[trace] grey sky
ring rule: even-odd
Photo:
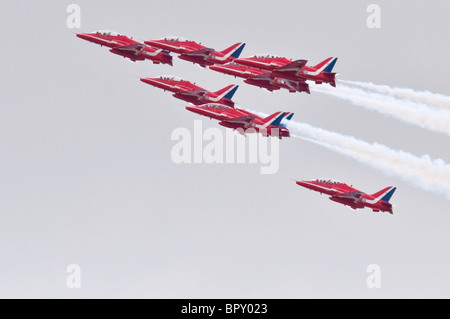
[[[426,154],[450,162],[449,137],[414,127],[323,94],[289,94],[286,90],[272,93],[247,85],[238,79],[201,68],[175,57],[173,67],[143,62],[135,64],[75,37],[74,32],[89,32],[98,29],[114,30],[143,40],[172,35],[183,36],[220,50],[240,41],[247,42],[242,57],[265,52],[308,61],[313,65],[332,55],[340,58],[334,68],[342,79],[406,87],[449,95],[449,1],[376,1],[381,7],[382,29],[368,29],[366,8],[373,1],[191,1],[77,1],[81,8],[81,29],[69,30],[66,25],[68,1],[2,1],[0,5],[3,46],[1,53],[0,164],[0,297],[63,298],[125,297],[174,298],[253,298],[358,297],[363,298],[450,297],[450,203],[445,197],[424,191],[322,147],[293,138],[280,141],[280,169],[277,175],[260,175],[258,164],[175,165],[170,158],[172,130],[179,127],[193,128],[193,120],[201,118],[183,109],[185,104],[168,93],[141,83],[137,77],[174,74],[214,91],[233,83],[241,85],[233,99],[241,106],[270,114],[279,110],[295,112],[294,120],[421,155]],[[329,176],[371,193],[390,185],[399,187],[393,197],[394,215],[375,213],[368,210],[353,211],[297,186],[291,179],[309,179]],[[381,289],[366,288],[366,266],[377,263],[381,268]],[[68,289],[66,266],[78,263],[82,272],[80,289]],[[203,127],[218,127],[217,122],[203,119]]]

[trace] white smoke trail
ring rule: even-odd
[[[355,81],[339,80],[339,82],[343,83],[357,86],[374,91],[380,93],[387,94],[398,97],[411,100],[419,103],[423,103],[439,107],[450,108],[450,97],[442,94],[434,93],[427,91],[418,91],[408,88],[390,87],[386,85],[379,85],[368,82]]]
[[[400,177],[403,180],[408,182],[421,189],[439,194],[444,194],[450,201],[450,166],[440,159],[431,159],[429,155],[424,155],[419,157],[405,151],[392,149],[384,145],[376,143],[368,143],[350,136],[340,134],[311,126],[307,124],[297,122],[289,121],[287,126],[291,132],[314,143],[368,165],[388,175]]]
[[[311,86],[312,90],[334,96],[370,110],[379,112],[393,117],[404,122],[437,132],[444,133],[450,136],[450,111],[443,109],[439,109],[425,104],[394,97],[360,88],[352,87],[340,84],[335,88],[328,86]]]
[[[345,135],[319,128],[300,122],[283,120],[282,123],[286,124],[291,133],[291,136],[306,140],[358,161],[380,171],[389,176],[396,176],[418,188],[438,194],[444,194],[450,201],[450,165],[446,164],[442,159],[433,159],[428,155],[417,156],[413,154],[400,150],[395,150],[378,143],[370,143],[363,141],[351,136]],[[251,112],[262,117],[267,117],[268,115],[261,112],[249,110]]]

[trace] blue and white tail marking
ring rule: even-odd
[[[207,95],[210,101],[215,102],[217,102],[224,98],[227,99],[231,100],[237,90],[237,88],[240,86],[236,85],[230,85],[216,92],[212,93],[208,93]],[[212,96],[216,96],[217,97],[212,97]]]
[[[239,85],[234,85],[231,89],[227,91],[223,94],[223,98],[225,98],[231,100],[234,95],[239,87]]]
[[[331,73],[336,63],[338,58],[337,57],[333,59],[332,59],[330,63],[325,67],[323,71],[330,73]]]
[[[367,199],[366,202],[370,204],[374,204],[380,202],[378,201],[382,200],[386,202],[390,202],[389,201],[396,189],[396,187],[391,187],[388,187],[370,196],[374,197],[374,199],[372,200]]]
[[[285,116],[282,120],[282,123],[280,123],[280,127],[281,126],[285,128],[287,128],[287,125],[290,120],[291,120],[294,115],[295,114],[291,112],[287,112],[286,111]]]
[[[241,44],[241,45],[237,47],[233,53],[232,52],[231,57],[235,58],[235,59],[239,58],[239,57],[243,50],[246,44],[244,43]]]
[[[286,113],[282,112],[284,113],[282,113],[273,119],[273,120],[268,122],[269,125],[278,126],[280,126],[280,124]]]
[[[313,71],[311,71],[307,74],[314,76],[319,75],[322,71],[331,72],[337,60],[337,58],[331,58],[331,57],[323,61],[314,67],[317,70]]]
[[[220,52],[221,53],[224,55],[222,57],[218,56],[215,57],[215,59],[219,61],[223,61],[227,60],[230,56],[236,59],[237,57],[238,59],[240,55],[245,46],[245,43],[236,43],[230,47]]]
[[[388,202],[389,202],[389,201],[394,193],[396,189],[396,187],[391,187],[390,190],[389,189],[381,199],[382,200]]]

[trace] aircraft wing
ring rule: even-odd
[[[135,43],[137,44],[126,45],[114,48],[119,52],[130,54],[131,53],[137,55],[144,49],[145,45],[143,44]]]
[[[292,80],[284,78],[276,78],[274,82],[276,84],[288,89],[291,92],[305,92],[310,93],[309,85],[307,84],[305,79],[299,78],[294,79],[296,80]]]
[[[222,122],[230,124],[242,124],[247,125],[253,121],[256,117],[255,116],[245,115],[246,116],[237,117],[224,120]]]
[[[274,78],[270,72],[268,72],[262,74],[248,77],[244,82],[264,88],[268,89],[270,91],[281,89],[278,85],[274,84]]]
[[[346,192],[334,195],[332,196],[342,199],[350,199],[355,201],[356,203],[364,194],[365,193],[358,191],[353,191],[351,192]]]
[[[212,53],[214,52],[214,49],[210,48],[204,48],[202,49],[193,51],[185,53],[182,53],[181,56],[191,57],[195,57],[202,56],[207,57]]]
[[[299,74],[302,69],[303,69],[307,62],[307,60],[297,60],[290,63],[272,71],[273,74],[277,76],[286,77],[293,77]]]
[[[205,94],[209,92],[205,90],[193,90],[184,92],[177,93],[176,92],[177,96],[194,97],[201,97],[205,95]]]
[[[272,81],[273,79],[273,78],[270,72],[266,72],[268,73],[264,73],[259,75],[252,76],[251,79],[259,80],[264,81]]]

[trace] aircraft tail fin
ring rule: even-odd
[[[285,128],[287,127],[287,122],[291,120],[294,114],[295,113],[290,112],[286,112],[283,119],[282,118],[282,123],[280,123],[280,127],[281,126]]]
[[[284,118],[285,114],[284,112],[277,112],[263,119],[264,127],[268,127],[269,125],[278,126],[280,125],[282,119]]]
[[[333,58],[329,64],[328,64],[324,70],[326,72],[331,73],[336,63],[338,58],[336,57],[337,58]]]
[[[314,69],[331,73],[335,65],[338,58],[329,57],[315,66],[314,65]]]
[[[236,92],[239,86],[240,85],[230,85],[213,93],[216,95],[218,100],[222,99],[223,98],[231,100],[234,95]]]
[[[396,187],[389,186],[391,187],[387,187],[380,191],[371,195],[377,199],[377,202],[381,200],[386,201],[384,202],[389,202],[396,189]]]
[[[272,125],[278,127],[276,126],[280,126],[281,122],[285,115],[284,111],[282,114],[281,114],[277,117],[275,119],[271,124]]]
[[[225,56],[230,56],[234,58],[239,58],[240,55],[246,44],[244,43],[236,43],[230,47],[220,52]]]

